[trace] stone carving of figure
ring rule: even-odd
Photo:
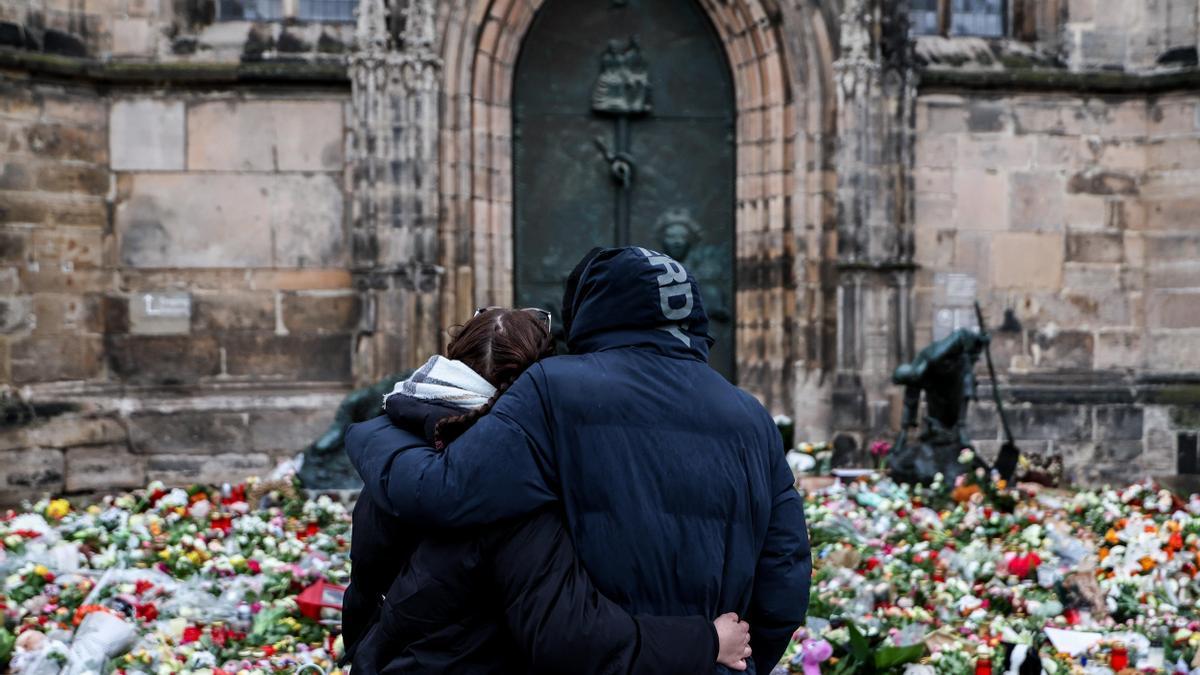
[[[636,38],[631,38],[626,42],[611,39],[601,57],[601,69],[593,88],[592,101],[593,110],[600,113],[633,115],[646,113],[651,110],[650,96],[651,88],[647,64],[642,56]]]
[[[709,320],[719,323],[729,323],[732,318],[729,299],[725,291],[725,286],[717,281],[728,271],[729,262],[722,263],[718,247],[703,245],[701,228],[686,208],[672,208],[663,213],[656,221],[655,234],[661,251],[684,265],[700,284]]]
[[[962,473],[984,465],[978,458],[966,466],[958,461],[961,450],[972,448],[966,428],[967,411],[976,391],[975,365],[990,339],[988,335],[966,329],[959,329],[947,337],[933,343],[920,351],[914,361],[897,367],[892,378],[894,383],[905,387],[904,403],[900,433],[889,461],[889,469],[895,479],[907,482],[930,483],[938,472],[949,482]],[[926,412],[924,428],[915,444],[908,441],[908,430],[917,423],[922,391],[925,396]]]

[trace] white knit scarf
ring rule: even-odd
[[[408,378],[396,384],[393,390],[383,398],[385,403],[388,397],[400,394],[421,400],[442,402],[466,409],[476,408],[485,404],[495,393],[496,389],[486,380],[463,362],[435,355]]]

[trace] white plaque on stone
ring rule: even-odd
[[[189,332],[192,312],[192,301],[189,292],[147,292],[136,294],[130,297],[129,304],[130,330],[136,334],[185,334]]]

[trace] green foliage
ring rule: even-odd
[[[902,666],[919,661],[925,654],[925,647],[922,643],[904,647],[886,646],[881,643],[873,645],[854,624],[850,622],[847,626],[850,641],[845,647],[848,652],[847,656],[839,661],[831,672],[835,675],[845,675],[856,674],[873,675],[891,672],[900,672]]]
[[[14,634],[0,626],[0,668],[6,668],[10,660],[15,647],[16,638]]]

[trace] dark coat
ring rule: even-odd
[[[751,622],[755,670],[768,673],[807,611],[811,561],[801,501],[785,458],[781,438],[769,414],[752,396],[732,386],[706,364],[710,340],[697,284],[675,261],[642,248],[604,249],[581,269],[575,289],[564,298],[564,311],[572,316],[567,338],[572,355],[544,359],[519,378],[490,413],[441,453],[423,439],[378,419],[349,427],[346,444],[349,456],[365,482],[364,492],[398,518],[446,527],[478,525],[533,512],[560,501],[579,557],[599,590],[632,613],[714,616],[734,610]]]
[[[347,590],[344,613],[345,643],[356,673],[498,674],[503,673],[623,673],[688,675],[711,669],[717,654],[716,632],[708,617],[633,617],[598,593],[586,575],[564,530],[561,515],[552,509],[485,527],[453,531],[425,532],[405,525],[375,506],[366,494],[355,504],[351,586]],[[430,438],[437,419],[462,411],[400,396],[388,398],[388,415],[398,426]]]

